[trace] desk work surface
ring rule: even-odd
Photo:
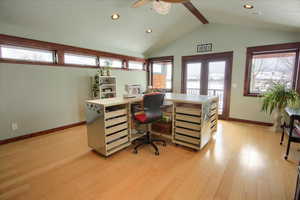
[[[143,96],[140,97],[127,99],[122,97],[106,99],[86,101],[86,112],[88,140],[88,145],[97,152],[105,156],[108,156],[127,147],[137,138],[136,135],[137,130],[131,112],[131,103],[140,102],[143,100]],[[166,102],[171,102],[169,110],[166,114],[171,118],[171,133],[170,138],[174,144],[185,146],[197,150],[202,149],[210,140],[213,132],[217,132],[218,112],[218,97],[212,97],[200,95],[194,95],[167,93],[165,97]]]
[[[207,102],[218,99],[219,98],[215,96],[197,95],[191,95],[175,93],[166,93],[165,96],[165,100],[170,101],[182,103],[184,103],[199,104]],[[110,106],[129,103],[140,101],[142,100],[143,96],[139,96],[141,97],[131,98],[127,98],[119,97],[107,99],[88,100],[85,102],[89,103],[98,104],[104,106]]]
[[[291,116],[295,116],[300,117],[300,108],[296,108],[286,107],[285,110],[287,114],[291,117]]]

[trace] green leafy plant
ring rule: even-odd
[[[271,114],[276,108],[280,113],[287,106],[296,106],[296,104],[299,104],[300,99],[299,95],[295,90],[286,88],[286,86],[282,84],[274,84],[273,88],[272,86],[265,94],[264,92],[263,96],[262,111],[266,111],[264,112]]]

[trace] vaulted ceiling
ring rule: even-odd
[[[25,27],[42,33],[49,34],[64,38],[68,41],[68,37],[83,41],[93,41],[93,43],[105,49],[120,49],[129,50],[132,52],[143,53],[161,47],[174,40],[183,36],[187,33],[199,28],[205,28],[206,25],[202,25],[199,20],[195,17],[181,4],[173,4],[171,11],[168,15],[160,15],[153,11],[150,5],[139,8],[130,8],[134,0],[0,0],[0,22],[17,26]],[[233,24],[278,30],[291,31],[295,32],[300,30],[300,0],[257,0],[253,1],[237,0],[223,1],[225,0],[192,0],[193,3],[211,23],[228,24]],[[245,10],[242,6],[248,2],[254,5],[254,9],[250,10]],[[112,21],[110,17],[113,13],[119,13],[121,17],[116,21]],[[147,35],[144,31],[149,28],[153,29],[153,33]],[[82,47],[86,47],[84,42],[80,43]],[[0,27],[0,32],[5,33]]]

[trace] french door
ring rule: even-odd
[[[229,117],[230,96],[231,82],[231,76],[232,66],[233,52],[227,52],[223,53],[209,54],[190,56],[186,56],[182,57],[182,92],[185,93],[195,95],[200,95],[219,96],[219,117],[222,119],[228,119]]]

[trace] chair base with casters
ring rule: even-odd
[[[157,146],[153,143],[156,142],[162,142],[165,147],[166,144],[165,140],[158,139],[152,139],[150,133],[151,128],[151,124],[158,121],[162,119],[162,109],[164,101],[164,97],[165,95],[161,93],[152,93],[150,94],[144,95],[143,100],[143,106],[141,107],[140,105],[136,104],[132,104],[131,107],[131,112],[134,119],[136,121],[140,124],[144,124],[147,125],[147,131],[145,137],[141,140],[139,140],[141,143],[137,145],[134,149],[134,153],[138,153],[138,149],[143,146],[147,144],[150,144],[155,150],[155,155],[159,155],[159,151]]]
[[[160,139],[152,139],[150,134],[149,127],[150,129],[150,125],[148,125],[148,131],[147,131],[145,136],[143,138],[136,140],[140,142],[140,143],[135,146],[133,152],[133,153],[137,154],[138,153],[138,149],[144,146],[144,145],[148,145],[149,144],[153,147],[155,151],[155,155],[159,156],[159,150],[155,143],[153,142],[159,142],[163,144],[163,146],[166,146],[166,142],[164,140]]]

